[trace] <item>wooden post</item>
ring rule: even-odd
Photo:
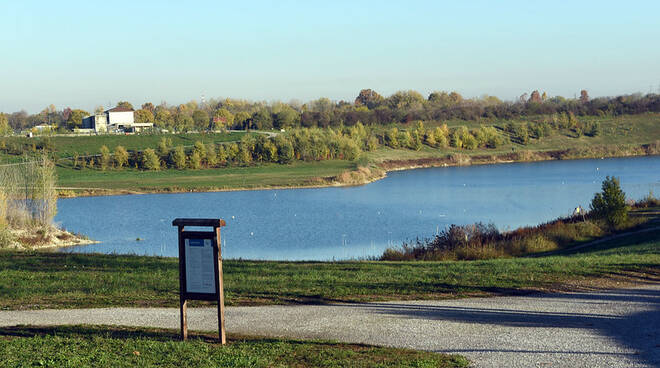
[[[181,338],[183,341],[187,340],[188,335],[187,316],[187,300],[181,296],[180,301],[180,312],[181,334]]]
[[[226,344],[225,322],[224,299],[223,275],[222,264],[222,255],[220,227],[215,227],[216,240],[217,248],[217,258],[218,258],[216,274],[216,281],[217,279],[216,289],[218,293],[218,307],[217,305],[218,313],[219,337],[222,345]]]
[[[188,331],[187,322],[187,301],[184,294],[185,286],[185,282],[184,278],[185,272],[185,253],[183,245],[184,240],[183,235],[184,230],[184,226],[178,226],[179,254],[179,264],[180,296],[180,332],[182,340],[187,340]]]

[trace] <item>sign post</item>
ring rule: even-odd
[[[224,304],[223,281],[220,228],[226,225],[225,221],[221,219],[195,219],[177,218],[171,224],[178,227],[179,257],[180,303],[181,338],[186,341],[188,331],[187,322],[187,300],[200,300],[217,301],[219,339],[222,344],[226,344],[224,313]],[[213,231],[189,231],[184,228],[188,226],[213,227]]]

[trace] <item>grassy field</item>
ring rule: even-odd
[[[417,351],[321,341],[309,341],[230,336],[226,346],[218,345],[213,336],[204,334],[193,334],[187,342],[178,341],[178,333],[172,330],[101,326],[79,326],[53,327],[24,326],[0,328],[0,366],[7,367],[181,367],[440,367],[465,367],[469,364],[464,357]]]
[[[597,249],[535,258],[515,258],[477,261],[405,262],[356,261],[348,262],[281,262],[224,260],[225,298],[227,305],[243,305],[285,303],[322,303],[338,301],[355,301],[450,298],[480,295],[510,294],[533,290],[569,289],[576,285],[613,286],[601,280],[614,275],[626,275],[633,280],[658,282],[660,278],[660,229],[619,238],[600,244]],[[3,251],[0,254],[0,309],[24,309],[129,306],[178,306],[178,260],[173,258]]]
[[[219,169],[144,171],[136,169],[125,169],[121,171],[82,170],[76,170],[69,167],[58,167],[57,171],[59,179],[58,186],[66,188],[97,188],[118,190],[149,191],[169,191],[205,190],[248,188],[262,188],[288,186],[304,186],[317,185],[324,182],[319,178],[334,176],[347,170],[352,170],[356,168],[355,163],[341,160],[329,160],[331,161],[309,162],[297,161],[289,165],[268,164],[259,166],[239,167],[231,167]]]
[[[59,158],[67,158],[72,157],[77,152],[80,156],[100,154],[100,148],[104,145],[112,151],[116,146],[121,145],[128,150],[142,150],[148,148],[156,148],[159,141],[164,137],[171,139],[173,146],[183,145],[184,146],[192,146],[197,141],[201,141],[204,143],[218,143],[234,141],[238,141],[247,133],[241,132],[230,132],[228,133],[220,133],[206,134],[194,133],[161,135],[155,134],[133,135],[109,135],[87,136],[55,136],[49,137],[45,136],[32,138],[22,137],[14,137],[2,138],[6,145],[14,143],[22,146],[29,147],[33,144],[37,144],[47,141],[52,152]]]
[[[578,138],[568,131],[563,131],[541,139],[531,139],[527,146],[510,142],[495,149],[460,150],[453,148],[435,149],[425,146],[418,151],[398,149],[382,148],[374,152],[367,153],[367,157],[374,162],[381,162],[391,160],[409,160],[444,157],[449,154],[459,153],[471,156],[499,155],[523,151],[542,152],[575,149],[583,150],[592,147],[617,145],[622,152],[630,151],[642,145],[653,144],[660,139],[660,114],[650,113],[637,115],[628,115],[613,117],[579,117],[582,122],[600,122],[601,133],[595,137],[582,136]],[[510,120],[476,121],[453,120],[446,122],[450,128],[464,125],[471,129],[478,128],[482,125],[503,128]],[[522,122],[536,119],[532,118],[528,120],[511,120],[515,122]],[[428,128],[440,123],[427,125]]]

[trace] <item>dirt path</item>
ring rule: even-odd
[[[421,301],[291,306],[229,307],[226,314],[228,333],[300,338],[327,339],[462,354],[479,367],[660,367],[660,283],[636,288],[594,292],[434,301]],[[179,328],[178,309],[166,308],[145,309],[133,308],[18,311],[0,311],[0,326],[27,324],[37,325],[92,324],[125,325]],[[217,316],[214,308],[190,308],[189,325],[192,330],[211,330],[217,327]]]

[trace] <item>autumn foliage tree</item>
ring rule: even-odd
[[[365,106],[370,109],[372,109],[381,104],[384,100],[384,98],[372,89],[362,89],[359,93],[355,100],[355,105],[361,105]]]
[[[114,157],[115,163],[117,168],[121,168],[127,165],[128,163],[128,159],[129,155],[127,151],[123,146],[120,145],[115,147],[114,153]]]
[[[589,96],[587,90],[582,89],[580,93],[580,102],[583,104],[585,104],[589,102]]]
[[[142,167],[147,170],[155,171],[160,170],[160,160],[156,154],[154,150],[149,148],[144,150],[142,154]]]

